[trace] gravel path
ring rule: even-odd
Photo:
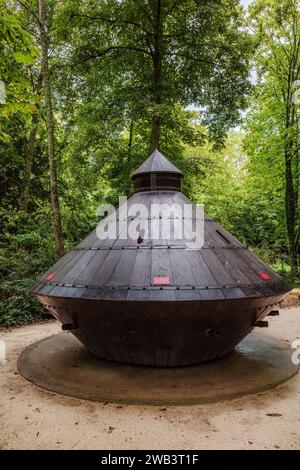
[[[126,406],[91,402],[67,397],[45,391],[26,381],[17,371],[16,360],[21,351],[29,344],[59,331],[61,326],[55,321],[18,328],[0,330],[0,339],[5,341],[7,349],[7,362],[0,366],[0,449],[250,449],[300,449],[300,378],[299,374],[284,384],[270,391],[219,404],[179,407]],[[265,333],[291,342],[300,337],[300,306],[281,310],[281,315],[269,319],[270,326]]]

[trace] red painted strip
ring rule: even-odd
[[[152,279],[152,284],[155,285],[169,285],[170,283],[170,278],[168,277],[164,277],[154,276]]]
[[[51,273],[45,278],[48,280],[50,280],[58,273],[54,272],[52,273]]]
[[[265,280],[269,280],[271,279],[269,275],[263,272],[259,273],[259,276]]]

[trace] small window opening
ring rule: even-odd
[[[228,244],[230,244],[230,241],[218,230],[216,230],[217,234],[221,237],[221,239],[227,243]]]

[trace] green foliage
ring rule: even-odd
[[[5,325],[14,325],[36,321],[40,319],[45,315],[45,311],[33,298],[28,290],[35,281],[36,277],[44,271],[45,267],[54,262],[54,249],[52,237],[43,234],[36,231],[37,221],[23,213],[17,212],[11,212],[10,216],[6,219],[5,228],[0,241],[0,275],[1,279],[0,290],[0,324]]]
[[[239,110],[245,106],[245,97],[249,91],[248,73],[252,39],[243,26],[242,10],[237,0],[193,1],[156,0],[152,1],[141,0],[131,1],[106,0],[96,3],[90,0],[69,0],[63,2],[56,15],[55,30],[60,38],[59,53],[68,62],[63,72],[68,77],[67,81],[72,88],[67,88],[68,97],[65,101],[68,108],[70,95],[81,97],[79,101],[91,109],[89,131],[93,132],[94,127],[101,132],[111,125],[111,134],[115,136],[120,126],[129,128],[130,120],[134,122],[136,131],[149,141],[152,117],[160,115],[162,139],[160,148],[168,154],[166,146],[170,141],[170,130],[173,137],[178,126],[178,116],[175,108],[182,110],[191,103],[203,108],[203,120],[216,144],[220,144],[226,132],[239,118]],[[186,141],[181,120],[181,139]]]
[[[238,129],[230,133],[225,146],[221,151],[215,152],[208,144],[199,148],[186,147],[185,152],[187,165],[190,169],[185,187],[190,196],[194,201],[204,204],[205,212],[212,217],[258,254],[263,259],[287,277],[291,274],[286,267],[288,251],[285,230],[282,185],[282,180],[275,165],[268,161],[265,153],[255,160],[249,149],[249,135]],[[259,141],[256,135],[255,151],[259,146]]]
[[[32,322],[43,318],[47,312],[36,301],[29,292],[29,289],[40,275],[56,261],[52,222],[52,212],[49,203],[29,214],[23,211],[11,209],[9,215],[2,213],[2,233],[0,239],[0,325],[13,325]],[[78,207],[74,207],[74,211],[70,210],[70,206],[63,206],[62,211],[64,222],[64,236],[67,242],[65,246],[67,250],[91,230],[96,223],[95,210],[88,210],[86,200]]]
[[[4,82],[5,86],[6,103],[0,105],[0,142],[6,143],[10,140],[10,136],[4,131],[4,127],[8,119],[16,113],[29,114],[35,112],[35,95],[29,84],[28,70],[37,58],[38,51],[34,44],[33,38],[23,27],[17,14],[13,6],[9,7],[6,1],[0,0],[0,80]]]
[[[300,231],[299,208],[299,132],[300,126],[298,106],[293,97],[300,75],[300,5],[299,0],[256,0],[251,6],[250,22],[256,36],[258,45],[255,60],[259,81],[251,103],[250,112],[246,121],[247,137],[245,143],[246,149],[250,159],[250,171],[252,178],[252,186],[254,193],[260,190],[265,199],[269,200],[270,212],[277,214],[278,225],[274,229],[274,237],[281,246],[282,250],[288,250],[292,272],[296,277],[299,271],[299,239]]]
[[[96,225],[96,207],[103,202],[118,203],[118,196],[132,194],[130,175],[148,155],[153,116],[161,118],[160,150],[184,172],[183,190],[192,200],[204,204],[205,211],[284,275],[290,276],[287,263],[288,245],[285,227],[283,142],[282,101],[277,96],[287,85],[279,81],[275,83],[267,67],[274,64],[275,53],[283,57],[280,33],[270,49],[268,42],[273,37],[274,25],[271,14],[265,14],[269,7],[283,22],[282,5],[293,0],[269,1],[256,1],[253,12],[255,34],[249,38],[238,0],[194,1],[160,0],[105,0],[100,2],[72,0],[61,2],[49,0],[47,4],[49,47],[51,53],[49,60],[54,117],[58,191],[60,202],[63,235],[66,251],[83,238]],[[0,106],[0,148],[1,170],[0,203],[0,325],[24,324],[43,318],[45,311],[32,297],[28,291],[34,280],[55,262],[54,226],[49,177],[49,169],[37,17],[38,0],[27,0],[25,8],[0,0],[0,79],[7,84],[7,103]],[[249,112],[242,128],[231,129],[238,122],[250,88],[248,78],[250,54],[255,40],[258,52],[255,61],[260,80],[248,102]],[[162,30],[158,36],[155,16],[159,4],[162,8]],[[156,82],[154,73],[159,58],[161,78]],[[24,210],[23,201],[26,187],[29,191],[28,204]],[[293,159],[293,174],[297,174],[299,162]],[[296,126],[294,122],[291,132],[294,137]]]

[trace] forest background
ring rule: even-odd
[[[195,202],[204,204],[205,211],[285,277],[296,284],[299,279],[300,231],[299,197],[300,39],[300,2],[296,0],[256,0],[252,1],[224,0],[39,0],[10,1],[0,0],[0,147],[1,169],[0,205],[0,325],[11,325],[38,321],[45,313],[27,291],[37,277],[97,224],[96,208],[103,202],[117,204],[119,195],[132,195],[130,175],[156,147],[185,173],[183,191]]]

